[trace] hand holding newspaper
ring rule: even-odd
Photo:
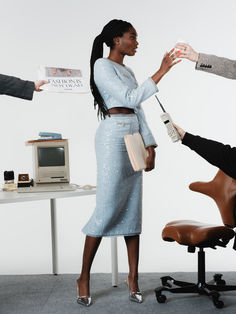
[[[71,69],[54,67],[50,67],[40,66],[38,72],[38,78],[41,80],[47,80],[49,84],[46,84],[41,88],[45,91],[53,92],[72,93],[87,93],[88,89],[85,84],[84,81],[81,70],[77,69]]]

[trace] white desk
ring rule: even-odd
[[[15,191],[3,192],[5,191],[0,191],[0,204],[23,202],[42,200],[50,199],[51,221],[51,230],[52,252],[52,272],[54,275],[58,275],[58,242],[57,238],[58,230],[57,232],[56,199],[59,198],[64,198],[80,196],[92,195],[96,195],[96,189],[88,190],[83,190],[79,189],[74,191],[53,192],[33,193],[18,193]],[[112,285],[117,287],[118,273],[117,250],[117,238],[112,236],[111,241],[111,252],[112,274]]]

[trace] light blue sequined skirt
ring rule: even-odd
[[[130,162],[124,141],[124,135],[139,132],[139,125],[138,120],[135,114],[115,114],[101,121],[95,136],[95,146],[97,162],[97,182],[96,207],[91,217],[88,222],[82,230],[87,235],[95,237],[107,236],[134,235],[141,233],[142,215],[142,171],[135,172]]]

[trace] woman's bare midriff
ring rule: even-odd
[[[134,112],[134,110],[130,108],[120,107],[115,107],[108,110],[109,115],[110,114],[133,114]]]

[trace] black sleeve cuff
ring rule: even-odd
[[[187,132],[186,132],[182,140],[182,144],[187,145],[185,146],[189,146],[192,142],[193,141],[195,136]]]
[[[23,93],[22,98],[29,100],[32,100],[33,99],[33,95],[35,87],[35,86],[34,82],[30,81],[26,81],[25,89],[24,90],[24,95]]]

